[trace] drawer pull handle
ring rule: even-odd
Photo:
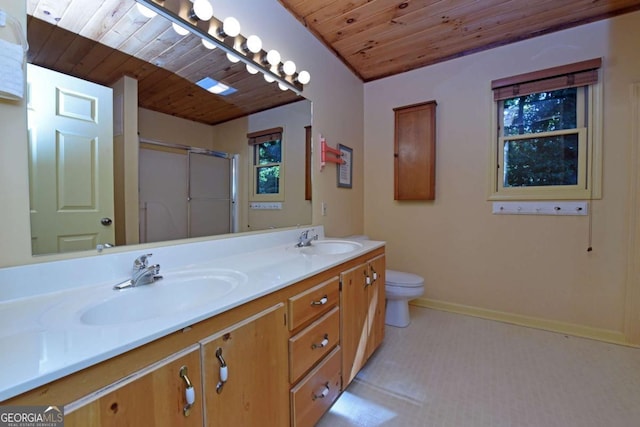
[[[324,348],[325,347],[329,344],[328,334],[325,334],[322,341],[319,344],[313,343],[311,346],[312,349],[320,348]]]
[[[217,383],[216,390],[217,394],[221,394],[223,390],[224,385],[228,379],[228,368],[225,360],[222,355],[222,348],[218,348],[216,351],[216,357],[220,363],[219,374],[219,382]]]
[[[328,297],[329,296],[325,295],[318,301],[313,301],[312,300],[311,305],[315,306],[320,305],[325,305],[328,301]]]
[[[371,267],[372,274],[373,278],[373,282],[376,282],[378,278],[378,277],[377,273],[373,267]]]
[[[179,373],[180,377],[184,380],[186,385],[185,394],[186,404],[183,409],[183,414],[185,417],[189,417],[191,409],[195,403],[195,390],[192,383],[187,375],[188,371],[186,366],[181,366]]]
[[[329,392],[330,392],[329,383],[327,383],[329,382],[325,383],[323,390],[319,393],[317,393],[313,392],[312,399],[313,400],[315,401],[317,399],[322,399],[328,396]]]

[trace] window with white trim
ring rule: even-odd
[[[494,137],[492,141],[491,189],[490,200],[518,199],[590,199],[600,197],[601,142],[600,133],[600,98],[598,80],[601,59],[596,59],[492,81],[495,104]]]
[[[283,129],[279,127],[251,133],[247,135],[252,152],[251,167],[251,201],[284,201],[284,173],[283,144],[282,133]]]

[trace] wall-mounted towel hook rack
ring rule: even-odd
[[[321,134],[320,138],[321,148],[321,170],[323,169],[327,162],[332,163],[340,164],[344,164],[346,162],[342,158],[342,154],[340,150],[328,146],[324,137]]]

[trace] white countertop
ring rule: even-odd
[[[330,255],[307,255],[294,248],[295,237],[300,230],[273,233],[271,240],[264,235],[241,237],[152,249],[153,257],[150,261],[161,264],[161,274],[168,279],[179,272],[206,269],[232,270],[245,279],[227,294],[185,311],[128,323],[117,323],[109,325],[87,325],[80,321],[80,314],[87,308],[113,297],[118,291],[113,290],[113,286],[128,277],[123,268],[129,269],[133,259],[144,251],[117,254],[107,257],[93,257],[84,262],[80,259],[60,266],[58,262],[0,270],[0,397],[2,401],[110,358],[287,286],[383,246],[385,242],[361,241],[362,247],[346,254]],[[30,280],[46,277],[47,270],[56,272],[50,279],[52,291],[21,295],[8,287],[15,284],[16,277],[26,276]],[[106,268],[104,276],[86,273],[91,278],[86,285],[77,279],[78,275],[73,270],[68,280],[64,280],[69,269]],[[148,292],[151,297],[154,284],[133,289]],[[14,298],[5,298],[8,293]],[[66,281],[68,286],[59,284]]]

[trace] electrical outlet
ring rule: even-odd
[[[321,205],[321,212],[322,216],[326,216],[327,214],[327,204],[326,202],[322,202]]]

